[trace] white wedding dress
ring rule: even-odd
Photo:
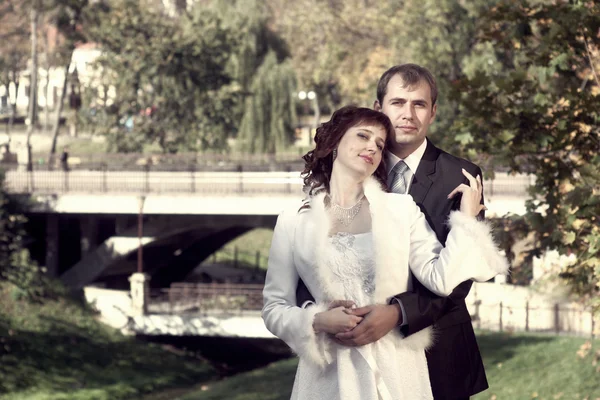
[[[314,400],[397,400],[432,399],[424,351],[396,346],[390,335],[398,333],[392,332],[376,342],[360,347],[347,347],[336,343],[332,340],[327,340],[328,351],[334,361],[323,369],[300,358],[292,395],[292,399],[297,400],[309,399]],[[375,289],[375,258],[372,232],[354,234],[346,233],[337,233],[330,237],[327,245],[331,248],[326,253],[329,259],[323,261],[332,271],[343,287],[344,299],[353,300],[358,307],[373,304],[373,296]]]

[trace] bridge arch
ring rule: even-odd
[[[168,287],[172,282],[181,281],[199,264],[224,245],[239,236],[255,228],[274,228],[276,216],[213,216],[190,216],[186,218],[158,218],[145,223],[144,229],[143,248],[144,271],[151,275],[151,287]],[[126,278],[136,270],[138,241],[137,234],[137,226],[131,226],[117,236],[110,237],[93,250],[83,256],[81,260],[60,276],[61,280],[71,288],[78,289],[97,281],[109,282],[111,286],[122,287],[128,285]]]

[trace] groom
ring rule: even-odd
[[[395,66],[386,71],[379,80],[374,108],[386,114],[395,126],[395,137],[389,138],[386,162],[388,173],[388,185],[393,192],[409,193],[421,209],[441,243],[445,243],[449,230],[446,222],[451,211],[459,209],[460,196],[448,200],[447,195],[460,183],[467,183],[461,169],[466,170],[474,176],[482,176],[481,169],[473,163],[453,156],[437,148],[426,138],[429,126],[434,121],[437,108],[437,87],[434,78],[428,70],[415,64],[405,64]],[[393,329],[399,329],[405,336],[409,336],[429,326],[434,326],[434,346],[426,353],[433,394],[436,400],[465,399],[488,388],[484,368],[465,301],[472,284],[467,281],[458,286],[449,297],[443,298],[431,293],[413,276],[411,291],[396,295],[388,305],[371,305],[352,310],[354,314],[365,318],[353,331],[338,334],[337,338],[340,343],[350,346],[360,346],[377,341]],[[313,298],[300,280],[297,293],[298,305],[303,304]]]

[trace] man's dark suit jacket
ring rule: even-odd
[[[448,298],[439,297],[428,290],[413,276],[413,291],[394,296],[402,302],[406,315],[406,324],[401,329],[403,334],[407,336],[429,326],[434,325],[434,346],[426,353],[433,394],[436,400],[456,399],[465,398],[488,388],[484,367],[471,322],[470,316],[465,303],[465,299],[472,285],[472,281],[462,282]],[[445,243],[449,230],[447,221],[450,211],[460,209],[460,195],[452,199],[447,199],[448,194],[461,183],[469,183],[461,172],[462,167],[474,176],[482,175],[481,169],[473,163],[451,155],[439,149],[429,142],[412,181],[409,192],[422,211],[441,243]],[[300,280],[297,292],[298,306],[313,298]]]

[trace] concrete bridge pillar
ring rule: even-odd
[[[116,217],[115,222],[115,232],[117,235],[121,235],[126,233],[130,228],[132,225],[129,216],[121,216],[121,215]]]
[[[147,314],[148,303],[149,299],[149,289],[150,275],[143,273],[134,273],[129,277],[131,294],[131,316],[142,316]]]
[[[88,253],[93,250],[98,246],[99,242],[98,238],[99,234],[99,229],[98,218],[91,216],[87,217],[82,217],[80,222],[81,226],[81,250],[82,256]]]
[[[46,218],[46,252],[45,263],[48,276],[53,277],[57,277],[59,274],[59,236],[60,232],[59,227],[59,214],[48,214]]]

